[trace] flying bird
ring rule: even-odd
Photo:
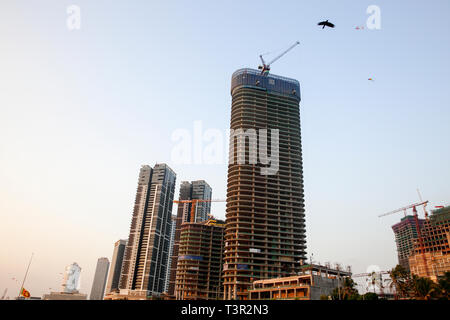
[[[327,20],[326,21],[322,21],[317,24],[320,26],[322,26],[322,30],[323,28],[324,30],[325,26],[332,28],[336,27],[335,26],[335,25]]]

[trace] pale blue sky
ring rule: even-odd
[[[179,128],[192,129],[194,120],[201,120],[205,128],[228,129],[230,114],[230,80],[232,72],[241,67],[258,67],[260,53],[280,52],[299,39],[301,44],[272,66],[272,73],[300,80],[302,94],[301,113],[308,255],[312,252],[316,261],[336,261],[353,266],[355,272],[364,272],[369,265],[379,265],[381,269],[392,268],[397,262],[394,238],[390,226],[399,220],[401,215],[379,219],[378,214],[418,201],[417,187],[433,206],[449,203],[450,71],[449,53],[450,5],[448,1],[227,1],[30,1],[11,0],[0,3],[0,242],[0,292],[9,287],[8,295],[15,295],[19,285],[8,279],[14,276],[22,278],[32,251],[36,255],[25,287],[35,296],[59,287],[64,266],[76,261],[83,268],[81,290],[89,294],[97,258],[103,256],[111,258],[114,241],[127,237],[140,165],[166,161],[177,173],[177,181],[204,179],[213,187],[213,198],[224,198],[226,194],[226,165],[175,165],[171,163],[172,133]],[[355,26],[366,24],[366,8],[373,3],[381,8],[381,30],[355,30]],[[81,30],[69,31],[66,26],[66,8],[72,3],[81,7]],[[336,23],[336,28],[323,30],[315,24],[324,18]],[[224,218],[224,203],[213,205],[213,214]]]

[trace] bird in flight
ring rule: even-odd
[[[322,28],[323,30],[325,27],[326,26],[332,28],[336,27],[335,26],[335,25],[327,20],[326,21],[322,21],[318,23],[319,27],[321,24]]]

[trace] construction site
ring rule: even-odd
[[[250,300],[265,300],[269,299],[282,300],[318,300],[323,296],[329,296],[334,289],[341,287],[345,277],[352,277],[351,269],[348,267],[346,271],[341,270],[339,265],[332,269],[330,265],[323,266],[316,264],[309,264],[300,266],[300,272],[296,275],[272,279],[267,279],[254,281],[252,288],[248,293]]]
[[[219,220],[209,219],[207,221],[198,223],[194,222],[187,222],[181,225],[181,229],[178,260],[176,272],[176,279],[175,292],[177,300],[198,300],[202,299],[211,300],[218,300],[222,298],[223,289],[222,286],[222,272],[224,248],[224,222]]]
[[[396,239],[399,263],[414,276],[429,278],[435,282],[447,272],[450,271],[450,206],[439,206],[429,215],[426,209],[429,201],[423,201],[380,215],[379,217],[385,216],[401,212],[403,212],[404,216],[399,223],[392,226]],[[419,219],[417,208],[422,206],[424,214],[424,219]],[[413,215],[407,215],[407,210],[412,209]]]

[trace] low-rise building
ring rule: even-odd
[[[351,277],[351,272],[331,268],[327,266],[311,264],[307,265],[303,265],[299,274],[291,276],[278,278],[259,280],[253,282],[253,286],[249,293],[249,300],[277,299],[294,300],[319,300],[322,295],[330,295],[332,291],[342,285],[345,277]]]
[[[69,293],[65,292],[52,292],[49,294],[45,294],[42,298],[42,300],[87,300],[87,294],[83,294],[78,292],[79,291],[74,291]]]

